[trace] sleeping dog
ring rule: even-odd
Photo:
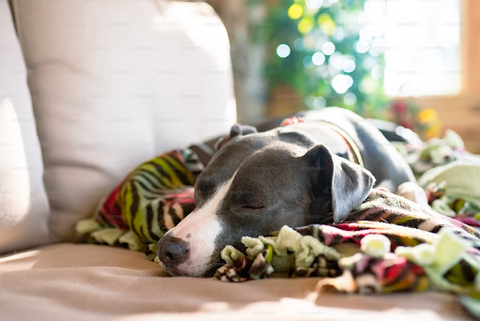
[[[422,202],[422,189],[402,188],[407,185],[415,186],[415,179],[408,165],[395,149],[374,126],[353,112],[338,108],[328,108],[321,111],[307,113],[300,121],[260,133],[253,127],[236,125],[232,127],[230,135],[218,142],[219,149],[196,181],[194,197],[196,209],[158,241],[158,256],[164,269],[174,276],[210,276],[221,265],[220,252],[227,245],[243,248],[240,241],[243,236],[257,237],[278,230],[284,225],[295,227],[328,221],[338,223],[345,219],[352,209],[364,201],[373,187],[382,187],[391,191],[404,190],[414,201]]]

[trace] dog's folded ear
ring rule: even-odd
[[[255,127],[247,125],[235,124],[231,127],[230,134],[223,137],[219,139],[216,143],[214,147],[216,152],[217,151],[223,147],[227,142],[236,137],[240,136],[249,135],[247,134],[257,133],[257,129]]]
[[[308,167],[306,168],[312,181],[312,193],[314,198],[324,199],[331,196],[331,205],[334,221],[337,223],[345,219],[354,208],[366,199],[376,180],[369,171],[356,164],[331,153],[324,145],[316,145],[310,148],[302,158],[306,161]]]

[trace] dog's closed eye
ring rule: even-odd
[[[236,209],[237,211],[254,210],[260,210],[265,208],[265,206],[251,206],[243,205],[245,206],[240,206]]]

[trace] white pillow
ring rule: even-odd
[[[9,6],[7,0],[0,0],[0,254],[42,244],[49,241],[47,225],[49,211],[47,199],[42,179],[43,169],[40,147],[36,131],[35,120],[32,111],[31,100],[26,81],[27,73],[21,50],[14,28]]]
[[[121,181],[131,169],[142,162],[163,152],[226,133],[235,121],[236,115],[228,37],[225,28],[211,7],[203,3],[186,3],[163,0],[156,1],[108,0],[96,1],[74,0],[63,1],[47,0],[14,0],[13,4],[19,36],[30,72],[29,81],[45,165],[45,183],[52,210],[49,227],[54,235],[62,240],[74,240],[73,226],[75,222],[92,214],[98,201]]]

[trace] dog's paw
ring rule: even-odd
[[[428,207],[428,201],[427,196],[425,192],[417,183],[413,182],[405,182],[399,186],[397,190],[397,194],[409,200],[414,202],[419,205],[426,207]]]

